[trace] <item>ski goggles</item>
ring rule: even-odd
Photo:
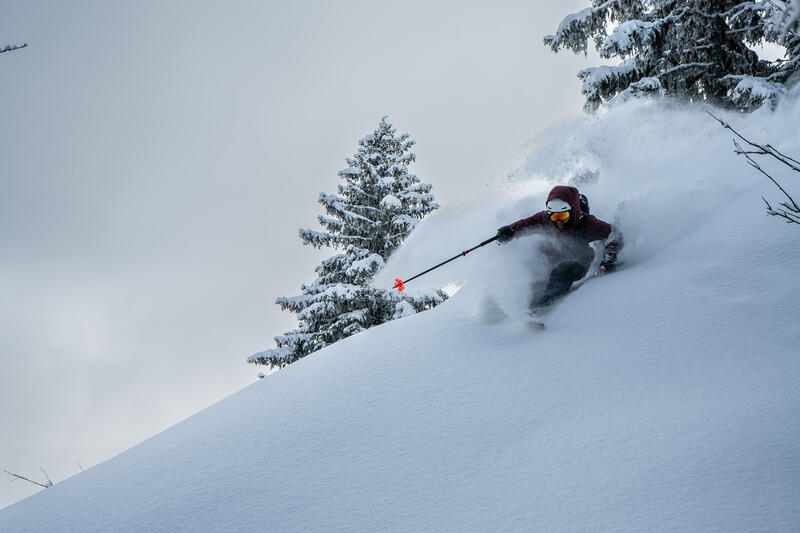
[[[548,214],[551,220],[555,222],[566,221],[570,216],[570,211],[552,212],[548,211]]]

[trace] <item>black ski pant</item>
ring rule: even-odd
[[[567,293],[574,282],[584,277],[588,271],[588,266],[576,261],[565,261],[558,264],[552,271],[546,288],[543,294],[532,302],[531,307],[534,308],[546,306]]]

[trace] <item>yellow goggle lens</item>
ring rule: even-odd
[[[548,212],[550,219],[555,222],[567,220],[570,216],[570,212],[568,211],[565,211],[561,212]]]

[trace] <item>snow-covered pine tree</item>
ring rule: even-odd
[[[764,78],[743,77],[732,79],[737,82],[731,93],[732,99],[741,107],[747,109],[757,107],[764,101],[768,101],[774,106],[778,97],[786,92],[786,87],[795,84],[800,76],[800,0],[768,0],[762,4],[764,40],[786,47],[785,57],[775,62],[775,71]]]
[[[761,60],[749,46],[765,41],[776,42],[781,38],[775,24],[787,2],[776,0],[745,1],[741,0],[592,0],[592,6],[566,17],[561,23],[555,35],[546,36],[543,41],[556,52],[563,48],[586,54],[590,38],[602,58],[622,58],[620,65],[595,67],[582,70],[578,75],[583,82],[582,91],[586,98],[585,111],[592,112],[601,104],[615,98],[619,101],[642,95],[669,95],[688,100],[704,100],[719,105],[749,110],[767,101],[774,105],[776,100],[785,90],[785,83],[798,68],[797,60],[772,63]]]
[[[318,276],[312,284],[301,286],[302,294],[295,296],[277,298],[276,305],[297,315],[298,328],[276,337],[276,348],[257,353],[247,359],[250,363],[266,365],[272,368],[281,368],[334,342],[384,322],[436,306],[447,297],[441,290],[413,295],[403,294],[370,285],[371,279],[389,257],[402,243],[422,218],[439,207],[431,191],[432,187],[409,172],[408,165],[416,160],[410,148],[415,144],[408,134],[397,135],[391,123],[384,116],[375,131],[359,141],[359,148],[352,158],[346,158],[348,167],[338,173],[342,181],[336,194],[321,193],[318,200],[327,214],[318,216],[318,221],[326,231],[300,230],[302,242],[318,248],[335,248],[343,251],[323,261],[315,270]]]

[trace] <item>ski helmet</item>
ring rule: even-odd
[[[570,204],[563,200],[556,198],[554,198],[546,203],[546,206],[548,213],[556,213],[563,212],[572,210]]]

